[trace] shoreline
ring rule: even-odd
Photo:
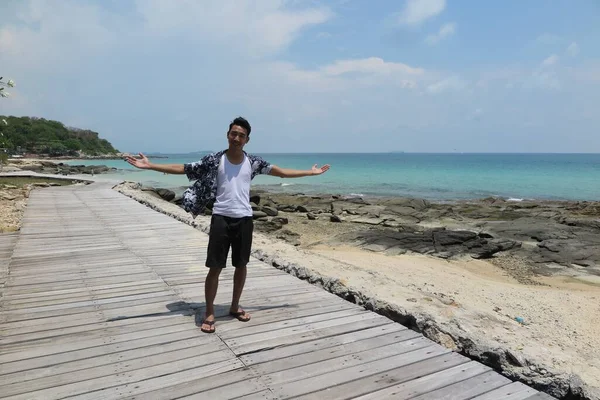
[[[284,229],[293,232],[292,223],[314,232],[327,224],[339,226],[343,224],[323,220],[318,228],[309,224],[316,222],[290,212],[281,211],[278,216],[269,217],[267,221],[257,221],[257,227],[263,223],[270,224],[279,217],[289,219],[286,228],[268,232],[256,229],[253,255],[274,266],[326,289],[350,301],[360,304],[422,333],[433,340],[492,367],[505,375],[561,398],[600,399],[600,341],[597,304],[600,297],[600,285],[570,280],[561,276],[529,277],[539,284],[524,284],[501,268],[488,261],[462,257],[444,259],[428,254],[405,253],[393,255],[357,247],[346,243],[330,243],[294,244],[279,235]],[[147,206],[206,232],[209,225],[209,216],[198,216],[195,221],[177,205],[162,199],[160,195],[149,190],[143,191],[135,184],[125,183],[114,188]],[[291,237],[302,241],[302,234]],[[523,318],[523,323],[516,321],[517,316]]]
[[[489,193],[464,193],[453,196],[416,196],[415,198],[425,199],[431,203],[440,204],[446,204],[477,203],[481,201],[492,201],[497,200],[509,203],[560,203],[566,206],[573,203],[582,202],[596,202],[597,198],[577,197],[564,197],[553,195],[540,195],[536,197],[529,197],[518,193],[506,194],[495,194]],[[292,195],[323,196],[336,195],[347,199],[360,198],[370,202],[377,202],[391,199],[412,197],[410,193],[358,193],[347,188],[347,192],[341,191],[336,193],[321,189],[318,185],[314,186],[307,184],[267,183],[253,183],[254,191],[262,191],[277,195]],[[111,156],[83,157],[75,158],[71,157],[59,158],[54,157],[46,158],[41,157],[35,158],[27,158],[9,159],[8,165],[23,163],[28,164],[49,163],[68,165],[81,161],[105,160],[122,161],[125,152],[118,156]],[[177,193],[183,192],[190,184],[176,183],[147,180],[147,184],[168,189]],[[135,181],[135,176],[125,176],[135,169],[114,166],[109,167],[100,163],[94,166],[100,169],[106,169],[110,172],[121,173],[120,179]],[[150,155],[149,158],[166,159],[170,157],[161,155]]]

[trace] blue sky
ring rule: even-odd
[[[229,121],[239,114],[249,119],[254,129],[247,150],[257,152],[368,152],[391,151],[431,152],[600,152],[600,2],[596,0],[561,1],[530,0],[526,1],[424,0],[390,1],[231,0],[213,1],[124,0],[90,1],[3,0],[0,4],[0,73],[17,81],[11,97],[0,102],[0,114],[27,115],[59,120],[68,125],[96,130],[122,151],[186,152],[221,149],[226,145],[225,134]]]

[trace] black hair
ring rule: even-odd
[[[243,128],[247,131],[247,135],[250,136],[251,131],[251,127],[250,124],[245,118],[241,117],[237,117],[230,123],[229,127],[229,131],[231,131],[231,128],[235,125],[239,126]]]

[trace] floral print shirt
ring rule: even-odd
[[[203,212],[208,204],[215,199],[217,191],[217,183],[218,169],[222,156],[228,150],[224,150],[219,152],[210,154],[203,157],[200,161],[191,163],[184,164],[184,171],[190,181],[195,180],[194,184],[187,189],[183,194],[182,205],[185,211],[190,213],[195,217]],[[244,152],[251,164],[251,179],[260,174],[269,174],[272,167],[270,163],[258,156],[250,154]]]

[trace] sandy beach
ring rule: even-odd
[[[444,259],[436,256],[411,252],[396,255],[365,249],[355,242],[341,240],[339,235],[363,230],[365,224],[335,223],[329,214],[310,221],[304,213],[279,211],[277,216],[257,221],[254,245],[254,255],[276,266],[315,283],[367,307],[386,313],[448,347],[494,366],[508,376],[555,393],[579,392],[582,398],[599,398],[600,374],[600,287],[592,274],[561,273],[540,275],[529,269],[524,275],[521,268],[507,269],[506,264],[520,264],[522,260],[501,254],[492,261],[461,256]],[[156,192],[140,189],[139,185],[130,183],[121,185],[115,189],[157,210],[206,231],[210,222],[208,216],[199,216],[194,220],[174,203],[165,201]],[[284,229],[269,230],[260,227],[261,222],[271,225],[274,218],[287,220]]]

